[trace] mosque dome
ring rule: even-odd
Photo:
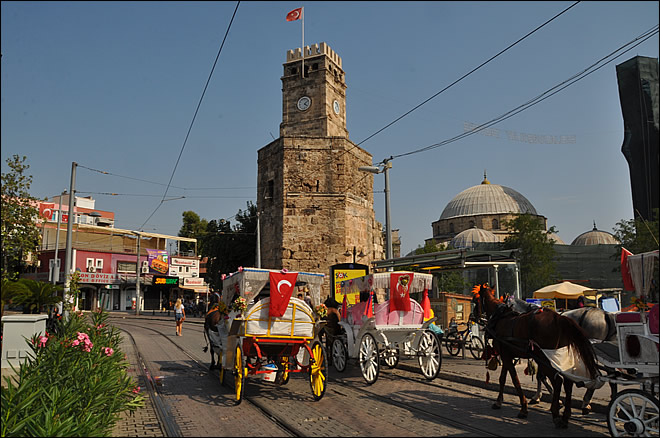
[[[447,204],[442,213],[439,220],[442,220],[465,216],[497,214],[505,214],[509,213],[520,214],[528,213],[534,215],[538,215],[533,205],[521,194],[515,190],[508,187],[490,183],[484,174],[484,179],[482,183],[464,190],[457,195]]]
[[[610,233],[605,231],[598,230],[594,221],[594,226],[592,230],[581,234],[574,239],[571,245],[582,246],[590,245],[607,244],[617,244],[621,243]]]
[[[555,240],[555,244],[565,245],[565,243],[557,234],[553,233],[549,233],[548,236],[550,238],[554,240]]]
[[[450,245],[456,249],[463,248],[472,248],[476,242],[499,242],[498,237],[492,232],[475,227],[459,232],[450,242]]]

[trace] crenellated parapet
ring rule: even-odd
[[[327,55],[338,67],[342,68],[342,60],[324,41],[319,44],[314,44],[310,46],[305,46],[305,59],[321,55]],[[300,48],[297,48],[292,50],[288,50],[286,62],[290,62],[297,61],[302,59],[302,52]]]

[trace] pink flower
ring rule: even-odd
[[[243,271],[243,267],[241,266],[238,267],[238,272],[242,272]]]
[[[221,279],[222,280],[224,281],[226,278],[227,277],[226,274],[222,274]]]
[[[133,389],[133,393],[137,393],[135,394],[139,393],[141,388],[139,387],[141,386],[137,386],[137,387]]]
[[[38,347],[45,347],[48,340],[48,337],[44,336],[40,336],[39,338]]]
[[[79,345],[80,341],[78,340],[76,340],[72,342],[72,345],[75,346]]]
[[[109,357],[114,353],[114,350],[112,348],[108,347],[104,348],[103,349],[104,353]]]

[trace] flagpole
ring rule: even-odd
[[[301,71],[302,77],[304,80],[304,57],[305,53],[304,38],[304,7],[301,8],[302,29],[302,45],[301,49],[302,55],[302,66]]]

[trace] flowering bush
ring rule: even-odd
[[[240,313],[244,312],[247,308],[247,303],[245,298],[243,297],[237,297],[233,302],[231,306],[232,310],[237,312]]]
[[[324,304],[319,304],[319,305],[315,307],[315,311],[318,316],[322,319],[326,317],[328,312],[327,306]]]
[[[133,411],[144,404],[139,388],[127,373],[128,364],[124,353],[120,351],[121,338],[118,330],[106,323],[109,314],[102,312],[94,312],[91,317],[92,323],[81,313],[72,313],[68,320],[60,320],[54,333],[36,334],[28,343],[33,353],[16,371],[16,380],[5,379],[7,386],[1,393],[2,422],[0,436],[109,436],[122,411]]]

